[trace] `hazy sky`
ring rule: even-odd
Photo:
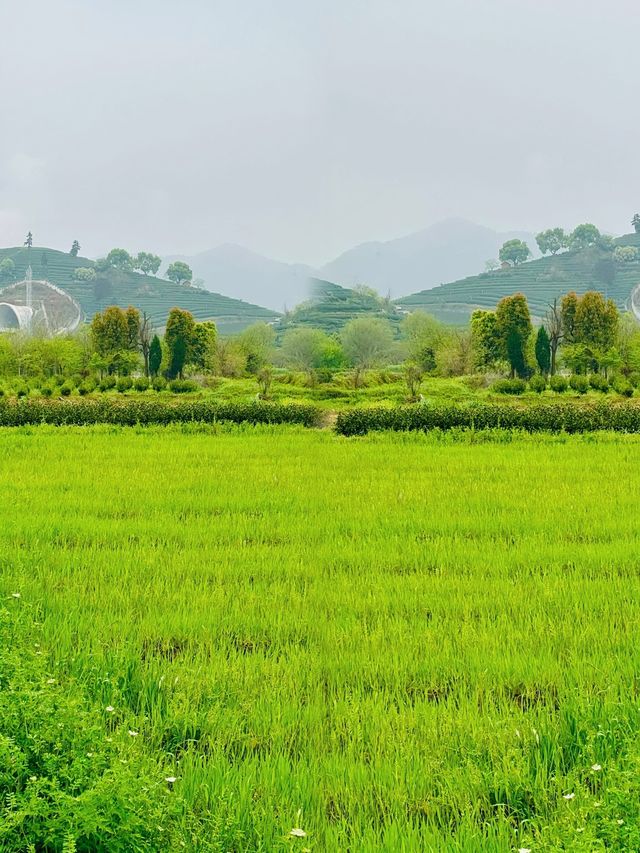
[[[76,237],[91,257],[116,245],[165,253],[197,251],[232,241],[279,259],[320,264],[357,242],[401,236],[448,216],[460,216],[503,230],[593,221],[606,231],[623,232],[640,202],[640,143],[638,6],[631,0],[439,0],[85,0],[0,0],[0,105],[0,245],[21,243],[30,227],[38,243],[65,249]]]

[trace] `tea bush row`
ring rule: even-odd
[[[448,430],[456,428],[483,429],[518,429],[530,432],[540,431],[578,433],[605,430],[621,432],[640,432],[640,405],[629,402],[603,400],[593,403],[579,404],[557,401],[532,404],[525,407],[498,403],[448,404],[404,406],[393,409],[387,408],[351,409],[338,413],[336,431],[344,436],[363,435],[372,430],[423,431],[434,429]]]
[[[174,401],[163,399],[110,398],[59,399],[23,398],[13,401],[5,399],[0,400],[0,426],[18,426],[44,423],[56,425],[87,425],[101,423],[124,425],[149,424],[165,425],[171,423],[198,422],[212,423],[218,421],[241,423],[297,424],[309,427],[320,425],[321,411],[313,405],[265,403],[256,401],[245,403],[240,402],[224,403],[202,400],[184,400]]]
[[[491,392],[518,396],[529,390],[540,394],[548,388],[557,393],[564,393],[569,389],[581,395],[585,394],[590,390],[606,393],[611,390],[622,396],[631,397],[637,384],[622,376],[616,376],[610,380],[601,374],[580,375],[575,373],[568,378],[560,375],[550,377],[548,385],[545,376],[535,374],[528,382],[519,378],[497,380],[491,386]]]

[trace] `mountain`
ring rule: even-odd
[[[448,219],[408,236],[384,242],[367,242],[347,251],[320,269],[317,275],[347,287],[364,284],[374,288],[381,293],[399,297],[417,290],[425,290],[444,282],[475,274],[483,270],[487,260],[497,258],[500,246],[508,239],[517,238],[525,240],[535,255],[537,251],[534,235],[524,232],[509,232],[501,233],[462,219]]]
[[[16,264],[10,278],[0,282],[0,289],[14,281],[23,280],[28,264],[32,266],[34,279],[44,279],[60,287],[78,302],[87,320],[91,319],[95,312],[109,305],[134,306],[148,314],[157,329],[164,327],[168,312],[173,307],[179,307],[190,311],[198,321],[213,320],[223,334],[235,333],[257,321],[274,322],[279,314],[266,308],[206,290],[175,284],[170,281],[133,272],[110,269],[104,272],[97,272],[96,280],[89,282],[76,281],[72,275],[77,267],[95,268],[95,261],[48,248],[34,247],[29,250],[23,247],[0,249],[0,263],[8,257]]]
[[[614,263],[610,252],[594,247],[579,251],[567,251],[554,256],[546,256],[520,265],[469,277],[418,292],[397,300],[396,304],[405,311],[410,312],[419,308],[449,323],[467,323],[471,312],[478,308],[493,309],[503,296],[521,292],[527,297],[532,314],[537,319],[544,317],[550,303],[570,291],[582,293],[588,290],[597,290],[615,301],[620,310],[630,310],[630,294],[640,280],[640,260],[624,263]],[[640,247],[640,234],[627,234],[616,239],[614,244]]]
[[[265,257],[236,244],[225,244],[191,256],[178,255],[165,258],[164,263],[180,260],[184,261],[193,269],[194,279],[202,279],[204,288],[223,292],[231,296],[266,306],[279,312],[298,304],[308,298],[308,279],[313,273],[311,268],[303,264],[288,264]]]

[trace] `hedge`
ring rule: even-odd
[[[96,398],[59,399],[27,398],[12,401],[4,398],[0,402],[0,426],[15,426],[41,424],[66,425],[86,425],[102,423],[123,425],[154,424],[164,425],[172,423],[191,422],[212,423],[218,421],[277,424],[289,423],[312,427],[320,425],[323,414],[318,407],[311,405],[252,402],[247,403],[204,401],[173,401],[165,399],[111,398]]]
[[[523,406],[497,403],[449,404],[427,404],[389,408],[353,408],[339,413],[336,423],[336,431],[344,436],[363,435],[372,430],[423,431],[434,429],[446,430],[456,428],[485,429],[495,428],[516,429],[532,432],[543,431],[577,433],[604,430],[623,432],[640,432],[640,405],[628,402],[598,401],[592,404],[578,404],[561,401],[550,401]]]

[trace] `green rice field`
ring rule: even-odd
[[[0,850],[5,851],[437,851],[635,851],[640,845],[640,437],[622,435],[524,436],[509,433],[385,434],[347,440],[323,429],[183,425],[163,428],[39,427],[0,430]]]

